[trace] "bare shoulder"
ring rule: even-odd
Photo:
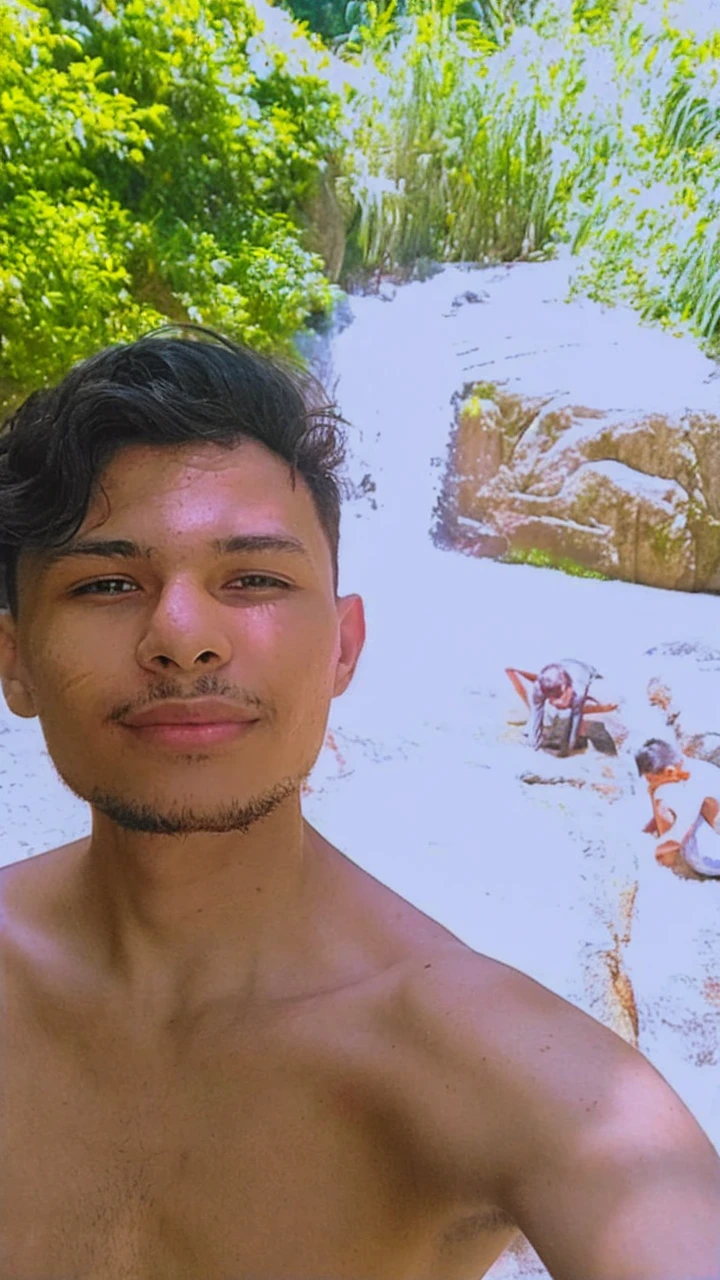
[[[630,1187],[654,1168],[693,1194],[699,1223],[720,1242],[720,1162],[712,1144],[685,1104],[647,1058],[594,1018],[520,971],[464,947],[445,947],[406,973],[403,988],[403,1024],[424,1056],[426,1080],[433,1105],[432,1127],[438,1159],[445,1162],[445,1175],[466,1192],[481,1184],[495,1205],[509,1215],[541,1255],[553,1274],[564,1275],[561,1259],[577,1257],[576,1275],[583,1257],[589,1278],[612,1273],[588,1266],[587,1242],[600,1221],[611,1223],[619,1185]],[[647,1202],[660,1223],[665,1191],[649,1188]],[[559,1240],[565,1231],[569,1253],[553,1253],[552,1238]],[[560,1226],[558,1204],[564,1222],[574,1219],[577,1227]],[[557,1257],[557,1273],[549,1264]]]
[[[31,857],[0,866],[0,940],[7,941],[11,935],[26,923],[24,903],[30,899],[33,882],[37,880],[37,869],[31,865],[37,860]]]
[[[0,944],[7,960],[11,954],[18,954],[41,936],[49,939],[53,934],[52,923],[53,907],[62,897],[63,887],[78,851],[86,840],[79,840],[0,867]]]
[[[408,1015],[429,1032],[448,1035],[448,1043],[457,1043],[466,1034],[470,1044],[485,1045],[504,1060],[506,1055],[522,1058],[525,1051],[531,1050],[536,1039],[551,1038],[559,1032],[573,1039],[598,1036],[620,1052],[635,1053],[624,1041],[581,1010],[528,975],[499,960],[479,952],[458,941],[436,947],[431,955],[424,957],[418,953],[406,967],[404,989]]]
[[[67,864],[69,856],[84,842],[77,841],[70,844],[58,847],[24,858],[0,866],[0,893],[3,903],[10,903],[19,895],[29,891],[35,886],[37,890],[63,866]]]
[[[541,1108],[552,1117],[557,1132],[581,1125],[599,1108],[603,1115],[617,1097],[617,1082],[661,1096],[666,1104],[677,1098],[677,1109],[684,1109],[682,1103],[646,1057],[606,1026],[525,973],[463,945],[438,947],[432,957],[407,966],[403,985],[404,1021],[452,1068],[457,1089],[482,1087],[491,1098],[503,1125],[503,1138],[508,1142],[519,1124],[523,1141],[528,1132],[520,1118],[525,1110]]]

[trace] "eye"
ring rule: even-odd
[[[92,581],[72,590],[70,594],[74,596],[89,594],[107,595],[112,594],[127,594],[127,592],[92,591],[93,588],[100,588],[114,584],[120,584],[133,587],[133,583],[125,579],[115,578],[105,578]],[[269,575],[255,574],[245,574],[234,580],[238,582],[243,581],[254,580],[263,584],[268,584],[290,590],[290,584]],[[258,589],[268,589],[264,586]]]

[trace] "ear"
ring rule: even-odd
[[[334,698],[345,692],[352,679],[364,645],[366,633],[363,601],[359,595],[355,594],[338,599],[337,606],[339,629],[339,652],[336,667],[333,694]]]
[[[31,688],[23,671],[17,644],[17,627],[16,622],[9,613],[0,612],[0,683],[9,711],[22,718],[34,718],[37,714]]]

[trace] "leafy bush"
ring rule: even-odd
[[[101,160],[105,154],[137,164],[149,139],[148,129],[158,117],[157,109],[142,110],[128,97],[107,91],[98,62],[87,60],[70,62],[68,71],[57,68],[59,60],[78,56],[80,45],[67,34],[52,33],[36,9],[21,12],[7,3],[0,11],[0,144],[4,160],[0,175],[0,373],[5,383],[29,384],[38,382],[99,341],[118,339],[156,321],[156,313],[131,299],[126,242],[132,231],[132,220],[115,199],[100,189],[89,166],[91,157]]]
[[[73,360],[108,342],[131,338],[166,319],[198,319],[263,348],[294,352],[293,336],[301,326],[327,316],[339,294],[305,244],[305,211],[321,180],[333,182],[350,231],[343,279],[356,269],[430,272],[435,261],[490,261],[551,256],[563,242],[578,262],[571,289],[606,303],[629,301],[649,320],[692,332],[720,349],[720,149],[719,32],[701,39],[672,25],[668,0],[345,0],[326,0],[344,31],[334,39],[356,83],[343,102],[297,52],[275,48],[262,36],[251,0],[46,0],[45,8],[4,0],[0,15],[0,401],[59,375]],[[306,0],[285,0],[299,14]]]
[[[0,174],[0,377],[6,405],[35,385],[57,378],[74,360],[107,343],[131,338],[166,320],[193,317],[261,348],[291,352],[293,335],[309,316],[331,309],[339,292],[327,281],[321,259],[305,250],[297,219],[341,141],[337,128],[341,105],[326,84],[259,37],[259,23],[248,0],[50,0],[43,8],[7,0],[0,12],[0,145],[5,163]]]
[[[131,279],[126,264],[126,239],[132,230],[127,214],[119,205],[99,194],[92,199],[67,199],[56,203],[46,192],[33,189],[15,198],[0,217],[0,320],[3,376],[21,385],[40,384],[49,376],[108,342],[125,340],[161,322],[160,314],[134,300],[130,292]]]
[[[393,22],[403,18],[412,8],[413,0],[281,0],[282,5],[300,22],[338,49],[347,43],[348,47],[357,46],[380,19],[386,21],[392,10]],[[459,19],[474,23],[483,31],[492,33],[507,25],[531,19],[537,0],[455,0],[454,8]]]

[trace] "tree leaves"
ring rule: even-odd
[[[3,0],[0,19],[0,381],[16,383],[14,398],[61,375],[70,363],[109,342],[134,337],[166,319],[195,310],[205,322],[271,349],[286,350],[308,315],[330,309],[338,292],[328,284],[321,259],[304,251],[299,223],[293,221],[319,180],[322,166],[340,144],[337,125],[342,106],[323,81],[288,68],[286,54],[266,43],[269,72],[262,81],[251,71],[248,41],[259,36],[260,24],[250,0],[77,0],[49,0],[42,6]],[[211,265],[221,260],[229,265],[222,276]],[[163,300],[160,311],[149,299]]]

